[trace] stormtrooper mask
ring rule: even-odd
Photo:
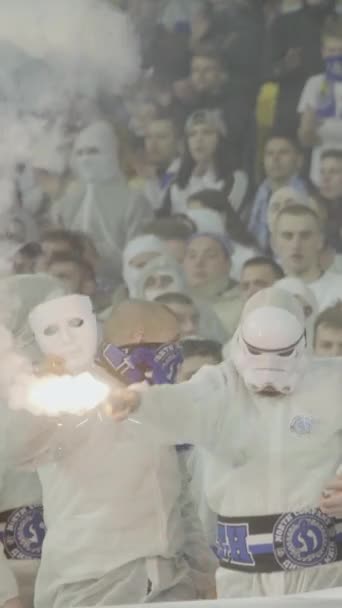
[[[96,318],[92,310],[91,300],[87,296],[79,295],[69,295],[42,303],[33,309],[29,317],[29,323],[40,349],[45,355],[59,358],[64,360],[67,371],[71,373],[80,373],[93,364],[97,348],[97,329]]]
[[[245,308],[240,325],[233,339],[231,354],[235,366],[242,377],[248,389],[256,393],[271,394],[289,394],[294,390],[304,371],[307,363],[306,339],[304,317],[302,310],[294,297],[278,289],[270,288],[260,292],[250,299]]]

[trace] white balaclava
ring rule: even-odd
[[[110,123],[103,121],[98,121],[83,130],[75,142],[73,158],[73,166],[80,178],[87,184],[94,184],[109,181],[122,175],[119,162],[118,142],[112,126]]]
[[[141,235],[130,240],[127,244],[123,252],[123,277],[131,298],[137,297],[137,285],[145,267],[138,268],[132,265],[131,261],[137,256],[144,253],[148,253],[155,254],[156,257],[162,255],[168,255],[168,250],[166,244],[159,238],[153,235]]]
[[[80,373],[92,366],[97,351],[97,327],[96,318],[93,312],[91,301],[87,296],[73,294],[51,300],[43,303],[34,308],[29,316],[29,323],[40,349],[45,355],[63,360],[67,371],[74,374]]]
[[[296,299],[284,290],[273,287],[259,291],[245,305],[239,326],[232,340],[230,353],[233,362],[237,370],[242,377],[248,389],[256,393],[274,393],[287,394],[292,393],[302,376],[307,364],[305,321],[302,308]]]
[[[203,208],[197,209],[188,209],[186,212],[187,217],[189,217],[195,225],[197,232],[206,233],[206,232],[215,234],[224,235],[227,233],[225,228],[224,221],[219,212],[211,209]]]
[[[169,293],[187,293],[186,280],[183,271],[181,267],[174,258],[169,255],[160,255],[147,263],[142,272],[137,283],[137,298],[149,301],[153,301],[160,296]],[[151,277],[167,277],[167,284],[164,286],[148,286],[148,282]]]
[[[286,277],[276,282],[273,286],[286,291],[294,296],[299,300],[304,312],[308,347],[311,350],[313,346],[314,330],[314,325],[316,317],[318,314],[318,303],[314,293],[302,280],[294,277]]]

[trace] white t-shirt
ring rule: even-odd
[[[319,311],[320,311],[335,304],[338,300],[342,300],[342,276],[338,274],[328,271],[326,271],[320,278],[313,282],[306,285],[314,292],[317,300]]]
[[[319,175],[320,155],[324,149],[333,148],[342,149],[342,82],[334,84],[334,92],[336,107],[336,117],[325,119],[319,129],[318,134],[322,141],[322,145],[314,147],[312,154],[310,177],[315,184],[319,186]],[[324,74],[319,74],[309,78],[306,82],[300,98],[297,110],[300,115],[308,108],[313,110],[317,109],[320,95],[325,78]]]

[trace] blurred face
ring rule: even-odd
[[[336,200],[342,196],[342,158],[341,160],[333,158],[326,158],[321,160],[320,169],[320,192],[327,200]]]
[[[181,365],[177,375],[177,383],[184,382],[189,380],[205,365],[216,365],[217,361],[213,357],[209,356],[204,356],[194,356],[186,358]]]
[[[213,163],[215,154],[218,144],[218,133],[208,125],[204,124],[199,124],[193,126],[188,136],[188,143],[191,156],[194,162],[199,164],[208,163]]]
[[[269,141],[266,146],[264,156],[264,166],[266,175],[269,179],[287,182],[292,176],[297,174],[301,165],[301,160],[299,154],[290,142],[285,139],[280,138],[276,138]]]
[[[311,215],[293,216],[284,213],[278,220],[276,224],[273,241],[275,252],[280,259],[281,263],[287,274],[299,275],[308,272],[312,269],[319,268],[319,257],[322,247],[322,239],[317,221]]]
[[[157,110],[156,106],[152,103],[148,102],[142,102],[133,110],[133,122],[135,129],[136,133],[143,136],[146,134],[148,125],[155,119],[157,114]]]
[[[149,162],[158,166],[163,166],[167,167],[170,164],[177,154],[177,140],[175,131],[171,122],[166,120],[157,120],[151,122],[146,129],[145,142],[145,146],[146,152]]]
[[[13,269],[15,274],[31,274],[35,272],[35,266],[36,262],[35,258],[26,255],[19,252],[14,256],[13,265]]]
[[[144,268],[145,265],[151,260],[160,255],[158,252],[145,252],[135,256],[130,260],[129,265],[135,268],[140,269]]]
[[[331,57],[342,54],[342,41],[340,38],[330,37],[325,37],[323,41],[322,48],[322,55],[324,59],[330,57]]]
[[[39,261],[39,270],[43,270],[43,269],[51,258],[55,255],[62,254],[72,254],[72,247],[66,242],[59,240],[54,241],[46,240],[42,240],[41,245],[42,255]]]
[[[322,324],[317,327],[316,333],[315,344],[315,355],[321,357],[342,357],[342,328],[338,329],[325,324]]]
[[[166,241],[165,242],[168,250],[172,257],[174,257],[179,264],[182,264],[184,260],[185,256],[186,248],[186,242],[185,240],[175,239],[171,239]]]
[[[272,286],[274,282],[278,279],[272,267],[265,264],[266,265],[252,266],[248,266],[242,270],[240,282],[240,288],[244,301],[246,301],[253,295],[262,289]]]
[[[48,273],[58,279],[64,284],[66,288],[69,293],[82,293],[82,274],[81,270],[78,265],[72,262],[56,262],[48,265]]]
[[[191,71],[191,81],[193,86],[197,93],[211,93],[216,91],[219,87],[223,79],[222,68],[217,60],[207,57],[199,57],[193,57]]]
[[[188,246],[184,261],[184,268],[188,282],[191,287],[195,287],[204,285],[216,279],[229,275],[230,267],[230,262],[224,249],[219,242],[209,237],[204,236],[193,239]]]
[[[177,302],[169,303],[168,302],[167,307],[173,312],[177,319],[179,324],[181,337],[187,337],[197,335],[198,331],[199,321],[199,314],[194,305],[189,303],[189,304]]]

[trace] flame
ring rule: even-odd
[[[86,372],[76,376],[67,375],[61,376],[50,376],[36,380],[29,390],[28,408],[33,414],[40,415],[57,416],[63,414],[69,414],[80,415],[90,411],[106,400],[109,396],[110,390],[109,386],[93,377],[90,373]]]

